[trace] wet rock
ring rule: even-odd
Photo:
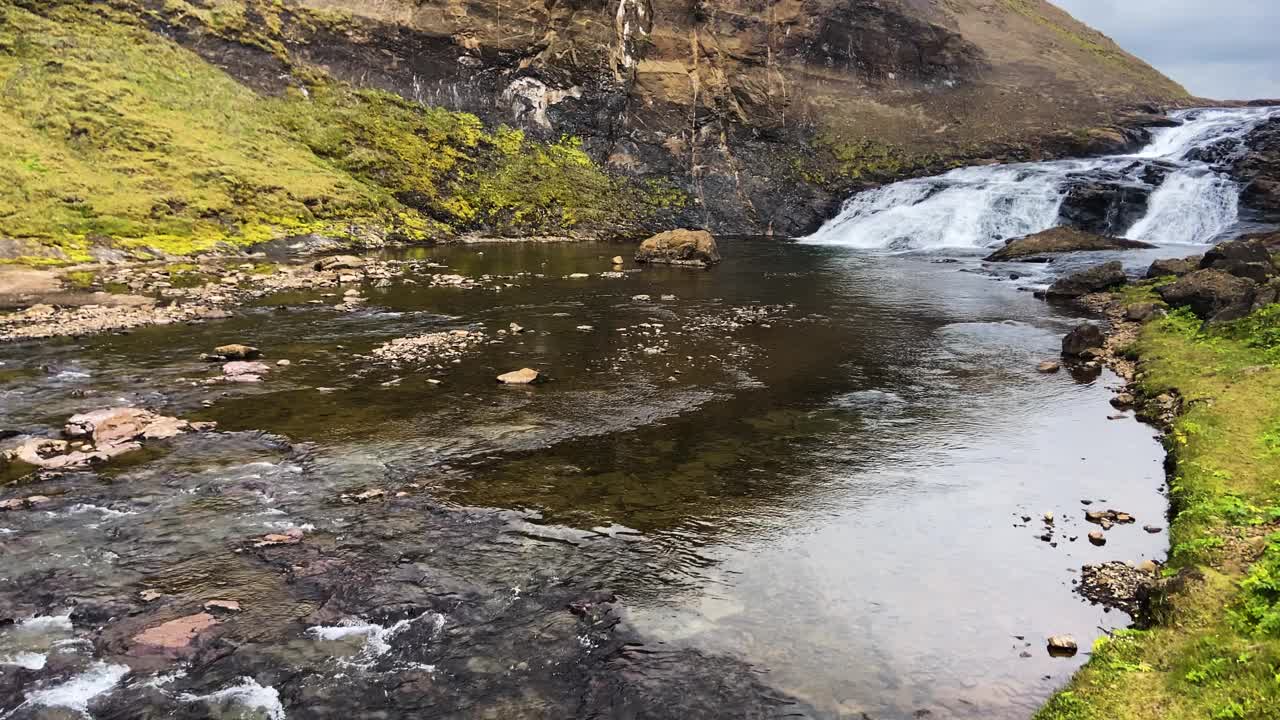
[[[1048,637],[1047,644],[1047,649],[1050,655],[1056,657],[1070,657],[1075,655],[1078,651],[1078,645],[1076,640],[1070,635],[1056,635]]]
[[[313,266],[316,271],[328,271],[351,270],[359,269],[365,267],[365,261],[361,258],[357,256],[347,255],[336,255],[322,258],[316,261]]]
[[[211,614],[203,612],[172,620],[145,630],[132,638],[134,643],[152,648],[174,650],[186,648],[194,642],[201,633],[218,624],[218,620]]]
[[[1221,270],[1213,269],[1199,269],[1168,285],[1160,287],[1157,291],[1164,301],[1174,307],[1188,306],[1198,317],[1211,322],[1227,321],[1240,318],[1249,313],[1258,284],[1250,279],[1237,277]]]
[[[519,385],[534,384],[544,381],[543,376],[536,370],[529,368],[522,368],[522,369],[505,373],[497,376],[497,382],[504,384]]]
[[[1062,341],[1062,353],[1065,357],[1080,358],[1086,358],[1096,356],[1105,345],[1105,337],[1099,327],[1091,323],[1082,323],[1068,333]]]
[[[1150,534],[1157,534],[1163,531],[1163,527],[1148,524],[1143,526],[1144,531]]]
[[[1119,609],[1134,617],[1140,612],[1142,599],[1154,585],[1157,579],[1155,563],[1150,563],[1150,569],[1135,567],[1123,562],[1114,561],[1095,565],[1086,565],[1081,569],[1080,580],[1075,590],[1094,603],[1107,607]]]
[[[1136,398],[1130,393],[1126,392],[1122,392],[1111,398],[1110,403],[1113,406],[1117,408],[1126,408],[1131,407],[1136,403]]]
[[[386,493],[383,489],[370,489],[354,494],[343,494],[340,498],[345,502],[366,502],[384,497]]]
[[[413,337],[394,339],[374,349],[372,355],[374,359],[394,363],[413,363],[417,364],[447,360],[456,360],[485,342],[489,338],[481,331],[459,329],[455,330],[435,332]]]
[[[203,608],[208,612],[239,613],[243,609],[238,601],[214,599],[204,603]]]
[[[163,597],[163,593],[154,589],[148,589],[139,592],[138,597],[144,602],[150,603]]]
[[[1048,511],[1043,514],[1042,518],[1045,524],[1053,524],[1055,520],[1054,512]]]
[[[1058,372],[1062,366],[1058,361],[1048,360],[1039,363],[1037,369],[1039,372],[1049,374]]]
[[[262,381],[262,376],[270,372],[270,367],[261,362],[235,361],[224,364],[222,368],[223,379],[229,382],[250,383],[255,383]]]
[[[1120,261],[1111,261],[1073,273],[1054,282],[1044,294],[1049,298],[1075,298],[1092,293],[1107,290],[1126,283],[1127,279]]]
[[[1200,264],[1201,269],[1216,269],[1238,277],[1248,279],[1260,284],[1264,284],[1277,275],[1277,269],[1272,259],[1270,250],[1261,240],[1234,240],[1223,242],[1206,252]]]
[[[287,367],[291,365],[291,361],[287,359],[281,359],[276,362],[276,366],[281,367]]]
[[[170,438],[179,434],[209,429],[213,424],[193,423],[135,408],[111,408],[75,415],[68,419],[63,431],[68,438],[85,441],[74,447],[66,441],[48,438],[35,438],[5,452],[2,458],[48,469],[81,467],[106,460],[141,447],[141,441]]]
[[[260,357],[261,353],[258,348],[241,344],[229,344],[215,348],[211,356],[214,360],[223,360],[227,361],[238,360],[251,360]]]
[[[1105,534],[1099,530],[1089,532],[1088,536],[1089,542],[1096,546],[1101,546],[1106,544]]]
[[[1146,279],[1152,279],[1169,276],[1181,277],[1198,269],[1203,256],[1197,255],[1184,258],[1173,258],[1156,260],[1150,265],[1145,275]]]
[[[622,256],[614,256],[611,260],[612,265],[616,266],[620,266],[624,264],[624,260]]]
[[[254,548],[261,548],[282,545],[288,545],[300,543],[304,535],[302,530],[296,528],[292,528],[283,533],[273,533],[265,535],[252,544]]]
[[[635,255],[635,260],[640,263],[652,263],[708,267],[720,262],[721,258],[716,241],[710,233],[704,230],[677,229],[658,234],[647,239],[640,246]]]
[[[1117,250],[1155,247],[1143,242],[1100,235],[1065,226],[1061,226],[1008,241],[1005,246],[985,258],[989,262],[1021,261],[1026,262],[1047,262],[1054,254],[1079,251]]]

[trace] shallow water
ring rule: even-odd
[[[101,470],[45,478],[2,496],[50,495],[47,507],[0,514],[0,618],[72,614],[37,638],[18,625],[0,629],[0,718],[59,712],[109,717],[531,716],[909,717],[924,709],[943,717],[1025,717],[1085,659],[1051,659],[1043,650],[1046,635],[1072,632],[1082,645],[1128,618],[1090,606],[1070,590],[1081,563],[1162,557],[1166,537],[1141,532],[1142,523],[1163,524],[1161,451],[1150,430],[1130,418],[1108,421],[1111,378],[1036,373],[1075,320],[967,256],[873,256],[840,248],[733,239],[713,272],[655,268],[605,279],[614,245],[507,244],[408,251],[399,257],[437,262],[482,282],[469,289],[402,284],[366,289],[367,308],[349,314],[329,308],[337,299],[302,293],[270,298],[226,321],[0,348],[0,415],[7,429],[51,433],[73,412],[126,403],[219,423],[220,432],[156,443]],[[452,365],[394,368],[361,357],[390,338],[454,328],[484,329],[490,340]],[[190,654],[140,654],[129,639],[142,629],[196,611],[210,599],[235,599],[243,605]],[[198,355],[226,342],[245,342],[293,362],[258,385],[204,385],[214,371]],[[1103,549],[1087,544],[1082,499],[1132,512],[1140,523],[1112,530]],[[499,386],[495,374],[526,366],[545,371],[553,382],[533,387]],[[253,538],[294,527],[306,533],[298,545],[254,549]],[[372,487],[388,495],[361,505],[340,498]],[[1053,544],[1042,541],[1044,511],[1056,514]],[[1036,283],[1046,268],[1013,266]],[[143,603],[142,589],[159,589],[164,598]],[[526,332],[499,335],[514,321]]]

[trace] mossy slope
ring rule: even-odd
[[[101,4],[40,4],[39,12],[0,0],[0,171],[8,180],[0,186],[0,235],[56,248],[53,257],[82,261],[93,244],[184,253],[203,251],[222,243],[241,245],[308,231],[350,236],[355,226],[418,240],[477,230],[504,233],[566,233],[626,227],[651,209],[650,199],[661,195],[604,174],[569,137],[551,145],[530,141],[516,130],[485,128],[475,116],[421,106],[378,91],[353,89],[304,68],[298,90],[281,97],[261,97],[200,58],[141,25],[135,15]]]
[[[1090,660],[1067,689],[1055,696],[1036,717],[1040,720],[1082,720],[1096,718],[1280,718],[1280,514],[1280,305],[1273,305],[1229,326],[1203,330],[1199,321],[1182,310],[1145,327],[1134,351],[1142,362],[1141,391],[1150,396],[1176,389],[1185,407],[1165,441],[1177,468],[1171,486],[1174,517],[1170,530],[1173,543],[1167,572],[1190,572],[1192,578],[1157,604],[1160,624],[1149,630],[1124,632],[1098,643]]]

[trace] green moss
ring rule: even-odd
[[[130,0],[102,4],[52,3],[20,7],[11,0],[0,0],[0,85],[6,101],[0,107],[0,171],[12,180],[0,186],[0,235],[57,248],[47,260],[34,253],[20,261],[47,264],[90,261],[92,244],[105,243],[130,250],[138,257],[195,254],[225,245],[247,245],[289,235],[319,233],[352,239],[352,224],[381,228],[393,239],[413,241],[439,238],[463,231],[539,234],[626,227],[671,202],[670,197],[602,172],[572,137],[542,144],[509,127],[488,131],[476,116],[413,104],[389,93],[348,88],[305,66],[290,65],[294,78],[307,78],[309,87],[274,98],[259,96],[218,69],[139,24],[133,12],[144,12]],[[168,1],[145,12],[263,49],[286,62],[284,17],[294,24],[334,22],[271,2]]]
[[[1280,535],[1274,531],[1280,518],[1280,399],[1280,359],[1275,354],[1275,331],[1280,305],[1272,305],[1236,323],[1208,327],[1184,310],[1145,326],[1136,347],[1145,374],[1139,389],[1147,397],[1176,389],[1185,407],[1165,441],[1177,467],[1170,490],[1175,515],[1170,528],[1172,548],[1168,571],[1193,570],[1203,578],[1170,595],[1159,626],[1127,637],[1120,665],[1136,663],[1145,670],[1134,672],[1118,666],[1113,649],[1096,653],[1065,690],[1054,697],[1036,716],[1042,720],[1079,720],[1085,718],[1280,718]]]

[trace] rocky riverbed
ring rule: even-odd
[[[501,244],[305,262],[242,258],[180,266],[103,267],[33,299],[51,310],[7,315],[0,364],[4,448],[38,447],[39,463],[9,463],[0,500],[0,540],[7,558],[0,611],[0,705],[15,718],[82,710],[96,716],[243,714],[248,717],[509,713],[554,716],[632,711],[659,716],[900,715],[1023,716],[1079,663],[1030,646],[1069,632],[1084,646],[1098,628],[1128,623],[1070,593],[1082,565],[1160,558],[1164,537],[1140,529],[1161,515],[1159,448],[1131,417],[1116,422],[1103,367],[1045,375],[1035,370],[1077,318],[980,272],[978,259],[880,258],[738,239],[716,269],[616,266],[617,246]],[[1087,509],[1131,512],[1140,522],[1108,530],[1105,548],[1089,544]],[[108,303],[58,300],[95,294],[144,298],[117,321],[89,323]],[[99,438],[76,416],[105,420],[120,431]],[[527,370],[545,383],[502,384],[497,377]],[[163,322],[197,306],[226,315]],[[922,587],[950,588],[943,608]]]

